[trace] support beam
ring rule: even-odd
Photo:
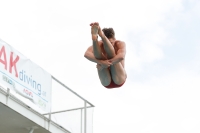
[[[84,109],[85,107],[80,107],[82,108],[77,108],[65,110],[53,112],[43,114],[43,115],[47,115],[52,114],[61,113],[71,111],[77,110]],[[94,106],[88,106],[88,107],[85,108],[91,108]]]

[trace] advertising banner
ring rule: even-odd
[[[51,107],[51,84],[52,86],[51,79],[51,75],[41,68],[34,63],[32,62],[8,44],[0,39],[0,83],[6,86],[10,89],[13,90],[22,96],[29,99],[30,100],[45,112],[49,112]]]

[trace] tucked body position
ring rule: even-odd
[[[124,65],[125,65],[126,46],[125,42],[118,40],[116,40],[115,35],[113,28],[103,28],[102,30],[98,22],[95,22],[90,24],[91,28],[91,32],[92,44],[86,51],[84,55],[84,57],[93,62],[96,63],[97,71],[98,71],[98,75],[102,85],[105,87],[110,89],[120,87],[125,83],[127,76]],[[98,40],[98,35],[101,39],[102,40]]]

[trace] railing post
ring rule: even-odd
[[[87,107],[87,103],[88,102],[84,101],[84,133],[88,132],[87,131],[87,127],[86,129],[87,125],[87,109],[86,105]]]
[[[82,133],[82,116],[83,118],[82,113],[82,108],[81,110],[81,132],[79,133]]]
[[[48,123],[48,130],[50,130],[51,117],[51,108],[50,111]]]

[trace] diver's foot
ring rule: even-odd
[[[92,40],[97,40],[98,38],[98,31],[99,27],[97,22],[93,23],[90,24],[91,28]]]
[[[98,23],[98,28],[99,26],[98,30],[98,34],[101,38],[105,36],[104,35],[103,31],[102,31],[100,26],[99,25]]]

